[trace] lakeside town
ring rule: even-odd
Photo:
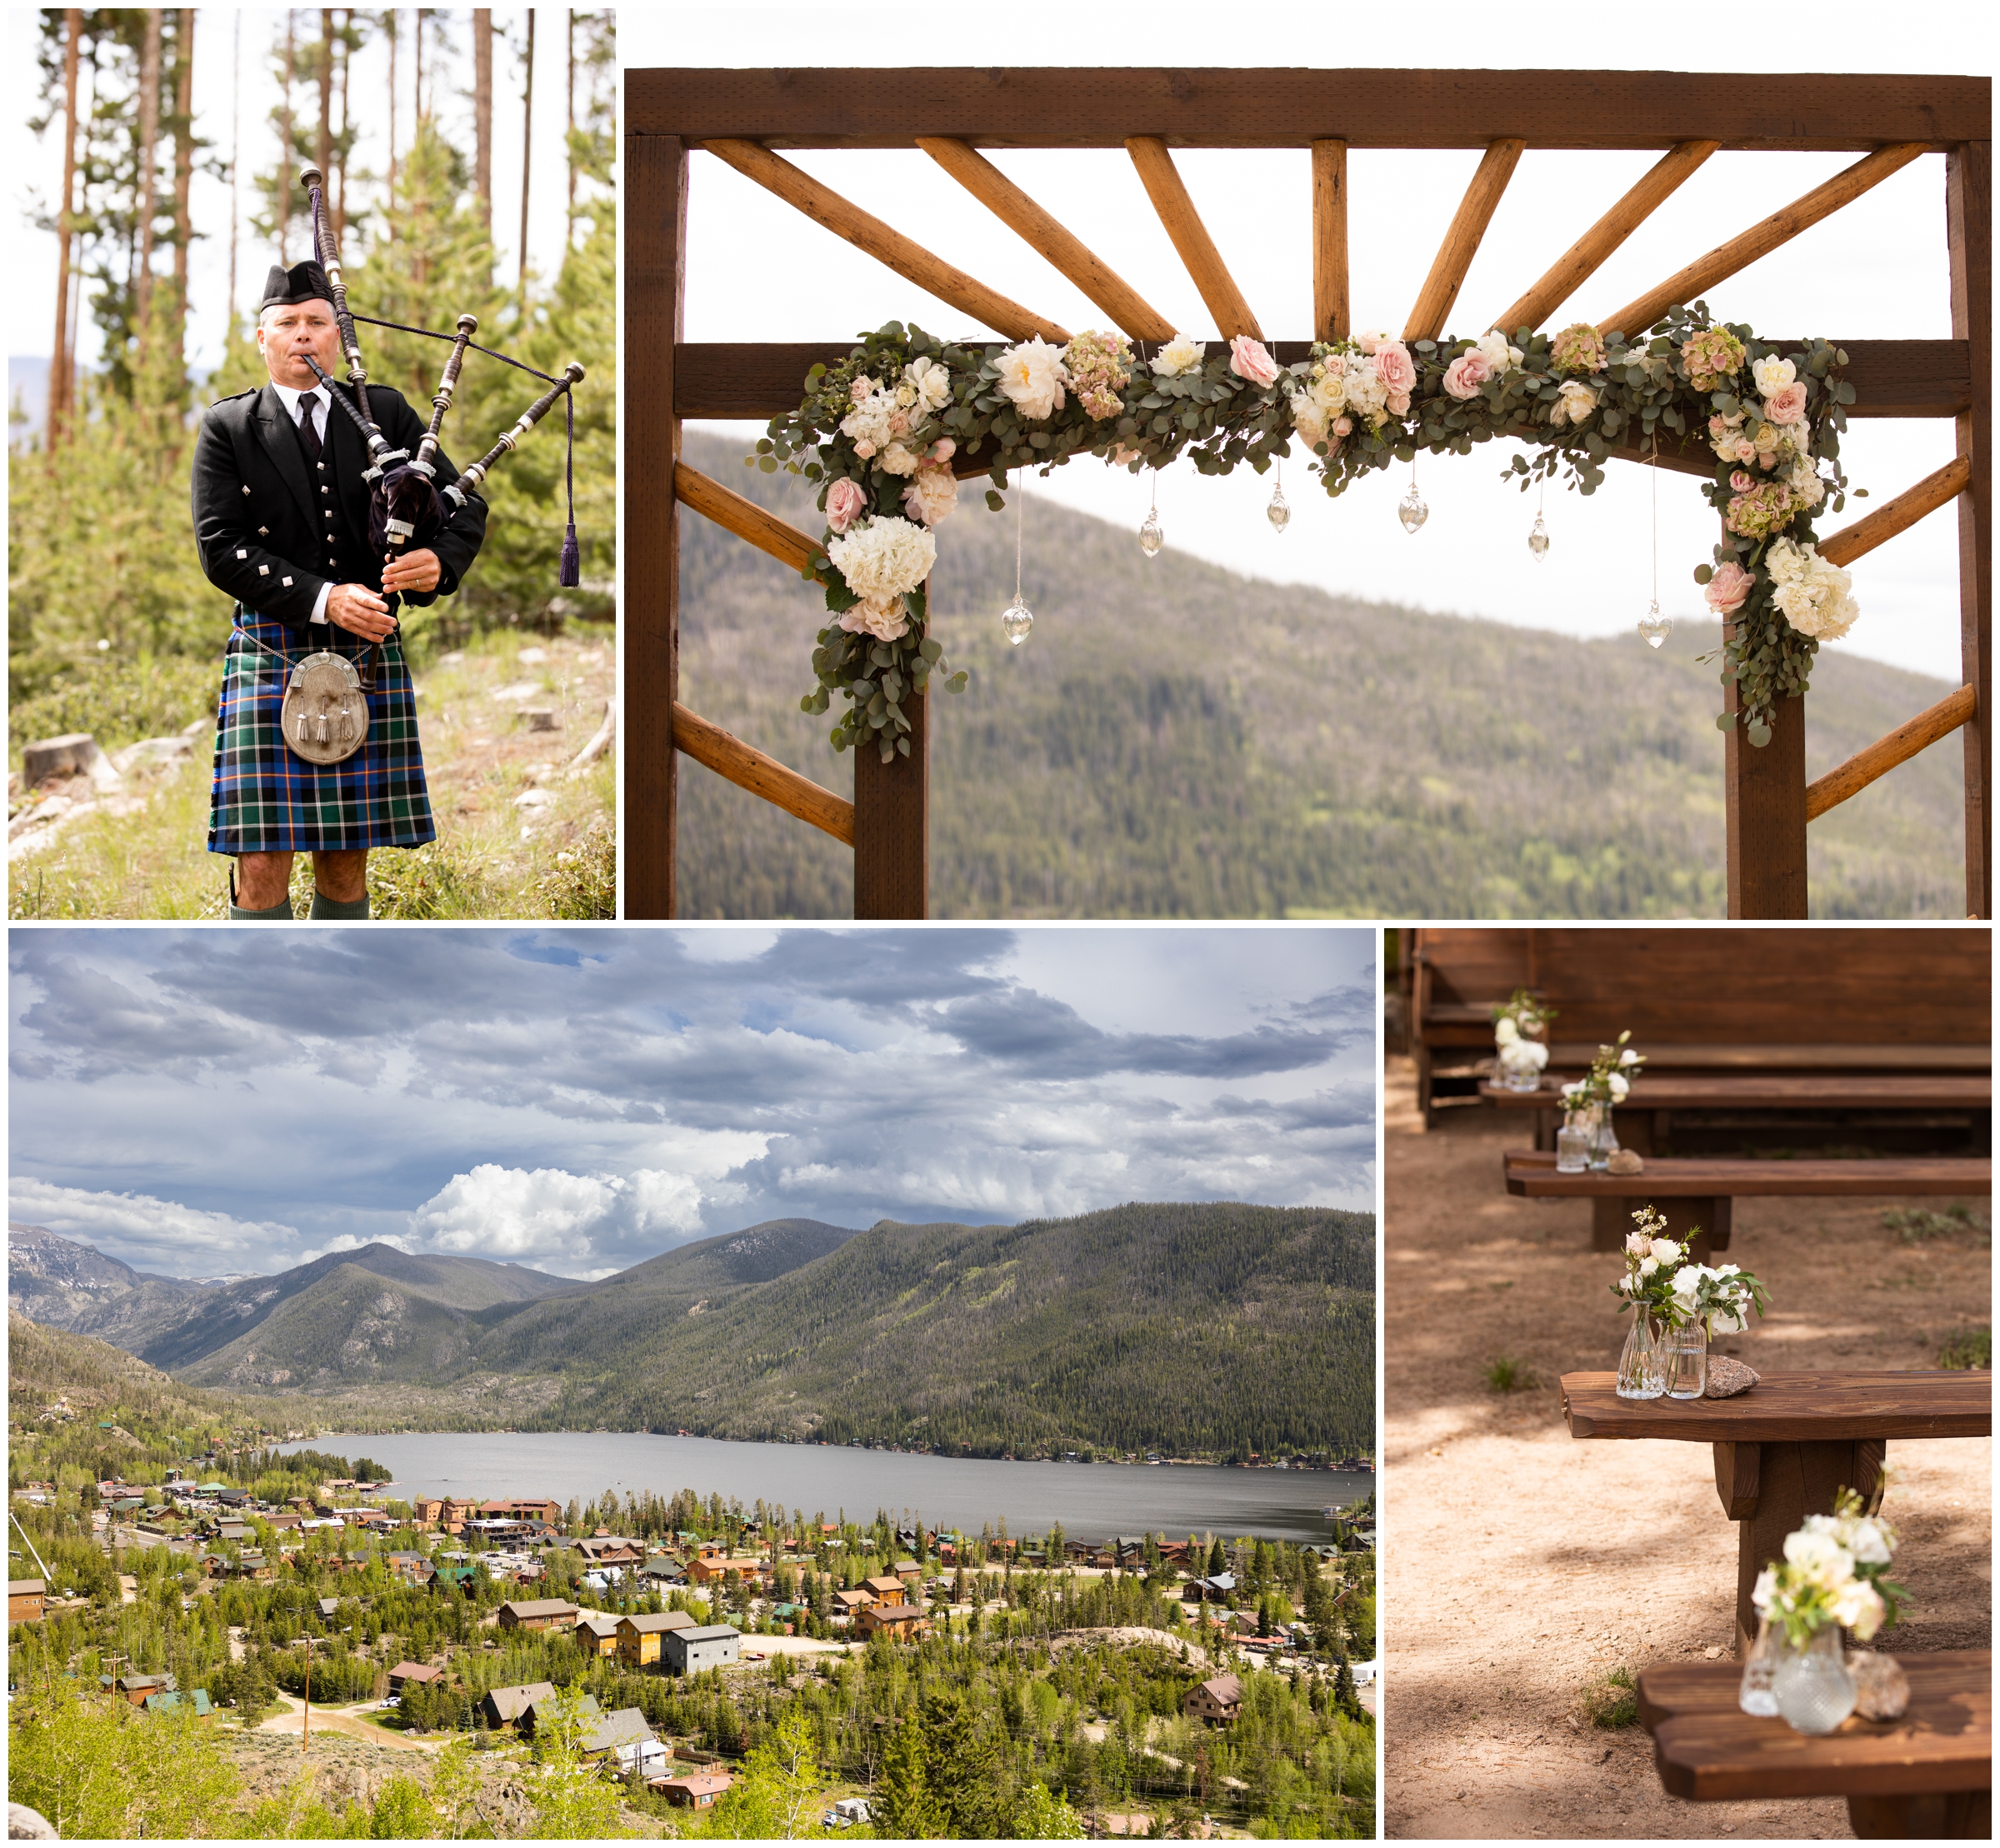
[[[1269,1771],[1253,1778],[1280,1691],[1286,1726],[1372,1730],[1374,1673],[1372,1498],[1330,1515],[1328,1540],[1315,1545],[1213,1534],[1012,1535],[1000,1519],[972,1535],[880,1511],[872,1521],[681,1493],[555,1498],[404,1496],[368,1461],[248,1447],[192,1456],[155,1481],[15,1481],[13,1552],[33,1555],[9,1580],[15,1682],[33,1659],[96,1684],[138,1714],[325,1745],[329,1737],[429,1752],[454,1742],[481,1757],[544,1751],[552,1736],[617,1793],[628,1816],[671,1831],[727,1802],[772,1718],[769,1693],[832,1707],[824,1826],[864,1829],[898,1803],[882,1737],[908,1704],[908,1676],[989,1679],[1026,1698],[1087,1833],[1247,1834],[1272,1802]],[[1279,1747],[1282,1804],[1318,1803],[1312,1757]],[[1361,1784],[1343,1746],[1325,1821],[1341,1820]]]

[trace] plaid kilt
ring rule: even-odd
[[[384,641],[376,690],[368,695],[368,734],[361,749],[339,764],[318,766],[296,756],[283,742],[280,711],[292,665],[322,647],[358,659],[366,643],[329,625],[325,640],[302,642],[281,623],[239,607],[225,656],[214,763],[208,851],[217,854],[418,847],[436,838],[418,732],[413,687],[398,637]]]

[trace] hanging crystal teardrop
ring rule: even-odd
[[[1538,512],[1528,539],[1528,546],[1538,563],[1544,561],[1551,542],[1542,516]]]
[[[1275,487],[1272,497],[1267,510],[1268,520],[1275,532],[1281,533],[1286,530],[1291,517],[1291,511],[1284,496],[1280,484]]]
[[[1139,542],[1142,552],[1147,557],[1150,558],[1157,556],[1163,547],[1163,532],[1155,512],[1150,512],[1139,531]]]
[[[1003,632],[1010,643],[1018,647],[1027,639],[1034,621],[1032,612],[1018,594],[1016,599],[1002,612],[1000,620]]]
[[[1648,614],[1640,619],[1638,625],[1638,634],[1656,651],[1661,647],[1672,629],[1672,619],[1662,613],[1656,597],[1650,604]]]
[[[1413,480],[1408,490],[1398,506],[1398,517],[1407,532],[1415,533],[1428,520],[1428,508]]]

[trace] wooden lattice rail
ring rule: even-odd
[[[682,420],[764,418],[795,406],[808,368],[843,357],[849,342],[689,344],[682,337],[689,150],[705,150],[968,317],[1008,337],[1067,338],[1062,327],[942,260],[781,157],[781,148],[920,148],[1133,337],[1157,341],[1172,330],[1137,288],[984,157],[981,147],[1122,148],[1132,161],[1177,253],[1222,336],[1262,330],[1180,177],[1172,150],[1195,147],[1292,147],[1310,152],[1314,338],[1350,332],[1347,155],[1352,147],[1478,149],[1482,157],[1405,323],[1412,337],[1443,332],[1482,237],[1522,160],[1546,149],[1658,150],[1657,162],[1494,322],[1459,314],[1462,325],[1540,326],[1718,150],[1849,152],[1853,164],[1698,258],[1597,324],[1629,331],[1723,282],[1927,152],[1943,152],[1952,330],[1948,341],[1846,341],[1858,417],[1952,418],[1954,462],[1824,541],[1822,552],[1845,565],[1947,504],[1958,507],[1962,687],[1808,787],[1804,773],[1804,701],[1784,702],[1763,751],[1732,731],[1724,747],[1729,907],[1732,917],[1806,916],[1807,823],[1932,742],[1963,734],[1968,912],[1991,917],[1991,80],[1983,77],[1544,72],[1067,69],[926,71],[917,83],[882,87],[870,71],[636,70],[628,72],[628,342],[649,360],[628,387],[624,422],[630,740],[624,837],[627,916],[672,916],[677,749],[855,847],[858,917],[922,917],[928,907],[928,700],[912,700],[912,757],[888,766],[859,753],[852,805],[687,711],[678,702],[678,511],[683,503],[798,570],[818,550],[813,538],[678,462]],[[1659,450],[1660,466],[1707,476],[1712,461],[1701,442]],[[1281,364],[1303,356],[1308,342],[1268,341]]]

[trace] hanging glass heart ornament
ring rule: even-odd
[[[1032,612],[1022,601],[1018,591],[1016,599],[1002,612],[1000,620],[1003,632],[1009,643],[1018,647],[1027,639],[1034,621]]]
[[[1429,511],[1412,478],[1411,486],[1398,506],[1398,516],[1405,531],[1412,533],[1418,531],[1428,519]]]
[[[1291,510],[1282,492],[1282,465],[1274,465],[1277,470],[1273,494],[1267,509],[1267,517],[1274,532],[1282,534],[1288,525],[1291,517]]]
[[[1155,512],[1150,512],[1139,530],[1138,537],[1142,551],[1148,558],[1157,557],[1163,545],[1163,532]]]
[[[1536,562],[1540,562],[1545,560],[1551,542],[1542,516],[1538,512],[1528,539],[1528,546]]]
[[[1650,603],[1648,613],[1638,621],[1638,634],[1654,649],[1659,649],[1671,632],[1672,625],[1671,618],[1662,614],[1656,598]]]

